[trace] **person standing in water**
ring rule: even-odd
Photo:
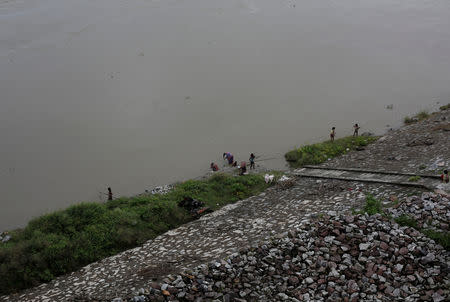
[[[332,127],[332,129],[330,133],[330,141],[333,142],[334,142],[335,136],[336,134],[335,127]]]
[[[250,169],[255,169],[255,158],[256,158],[254,154],[252,152],[249,159],[250,163]]]
[[[113,199],[113,195],[112,191],[110,187],[108,187],[108,201],[112,201]]]
[[[353,137],[354,135],[354,137],[358,137],[358,132],[360,128],[358,124],[356,123],[353,127],[354,129]]]
[[[234,157],[231,153],[227,152],[225,153],[223,153],[223,158],[227,160],[228,160],[228,164],[231,165],[234,163]]]

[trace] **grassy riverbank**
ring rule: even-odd
[[[31,287],[43,282],[48,282],[57,276],[74,271],[90,263],[115,254],[121,251],[140,245],[144,242],[193,219],[187,211],[176,205],[185,196],[190,196],[203,202],[213,209],[259,193],[268,187],[262,175],[248,175],[237,177],[224,174],[217,174],[206,180],[190,180],[177,185],[172,191],[165,195],[150,195],[134,197],[124,197],[105,203],[81,203],[63,210],[44,215],[33,220],[23,229],[10,232],[13,238],[5,244],[0,244],[0,295]]]
[[[344,154],[348,152],[367,145],[377,140],[377,137],[369,136],[364,136],[354,137],[351,136],[337,139],[333,142],[329,141],[304,146],[290,151],[285,154],[285,158],[291,167],[296,168],[306,165],[313,165],[322,163],[328,160],[328,158],[332,158]]]

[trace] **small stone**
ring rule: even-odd
[[[162,291],[167,290],[167,289],[169,285],[165,283],[161,285],[161,289]]]
[[[289,295],[288,297],[285,293],[278,293],[278,295],[277,295],[280,299],[284,301],[284,300],[288,300],[289,299]]]
[[[359,249],[363,251],[368,249],[369,248],[371,244],[369,243],[363,243],[359,244]]]
[[[407,248],[406,247],[402,247],[399,251],[399,254],[404,255],[408,253],[409,252]]]
[[[437,292],[436,292],[432,295],[433,301],[434,302],[439,302],[444,300],[445,298],[442,296]]]

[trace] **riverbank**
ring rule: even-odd
[[[273,186],[263,193],[224,207],[220,210],[189,223],[147,242],[142,246],[92,264],[70,275],[62,276],[51,282],[15,295],[0,298],[6,301],[56,301],[60,300],[77,301],[110,301],[115,298],[134,298],[142,288],[145,293],[150,293],[154,288],[148,284],[155,279],[163,282],[162,286],[169,288],[170,274],[191,269],[198,265],[216,259],[223,259],[244,248],[257,247],[262,242],[308,223],[309,219],[319,216],[324,213],[349,213],[364,206],[367,194],[371,194],[384,206],[392,205],[394,199],[400,203],[407,200],[411,196],[422,196],[423,190],[416,188],[407,188],[384,184],[372,184],[353,181],[319,180],[308,178],[299,178],[289,187]],[[443,111],[424,121],[390,132],[371,145],[366,146],[363,150],[350,152],[343,156],[327,161],[324,166],[343,166],[352,163],[356,166],[369,162],[368,166],[393,171],[402,171],[406,165],[411,172],[426,170],[431,173],[434,162],[439,167],[450,163],[449,153],[450,141],[449,132],[444,129],[450,117],[449,111]],[[427,134],[433,143],[415,144],[419,142],[430,142],[422,139]],[[431,163],[427,167],[424,163]],[[417,142],[408,146],[412,142]]]
[[[142,194],[132,197],[123,197],[104,203],[83,203],[72,206],[67,209],[47,214],[32,220],[25,228],[9,232],[10,240],[0,243],[0,293],[4,294],[37,285],[51,280],[60,275],[72,272],[90,263],[140,245],[167,231],[196,219],[186,209],[176,206],[186,195],[202,202],[211,210],[215,210],[225,205],[259,193],[269,187],[261,174],[255,174],[236,177],[228,174],[218,173],[204,180],[192,180],[174,185],[172,189],[161,194]]]

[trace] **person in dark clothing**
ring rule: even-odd
[[[231,165],[234,163],[234,157],[231,153],[227,152],[225,153],[223,153],[223,158],[227,160],[228,160],[228,164]]]
[[[358,137],[358,132],[360,128],[358,124],[356,123],[353,127],[354,129],[353,137],[354,135],[354,137]]]
[[[449,177],[448,170],[444,170],[442,176],[441,174],[441,178],[442,182],[447,183],[449,183]]]
[[[246,167],[246,162],[244,161],[242,161],[240,166],[239,168],[240,172],[239,175],[244,175],[244,172],[245,174],[247,170]]]
[[[112,201],[113,199],[113,195],[112,191],[110,187],[108,187],[108,201]]]
[[[191,197],[187,196],[185,196],[184,199],[179,202],[178,201],[178,206],[181,207],[182,207],[191,212],[191,211],[201,207],[204,206],[204,203],[200,201],[196,200]]]
[[[255,158],[256,158],[254,154],[252,152],[249,159],[250,163],[250,169],[255,169]]]

